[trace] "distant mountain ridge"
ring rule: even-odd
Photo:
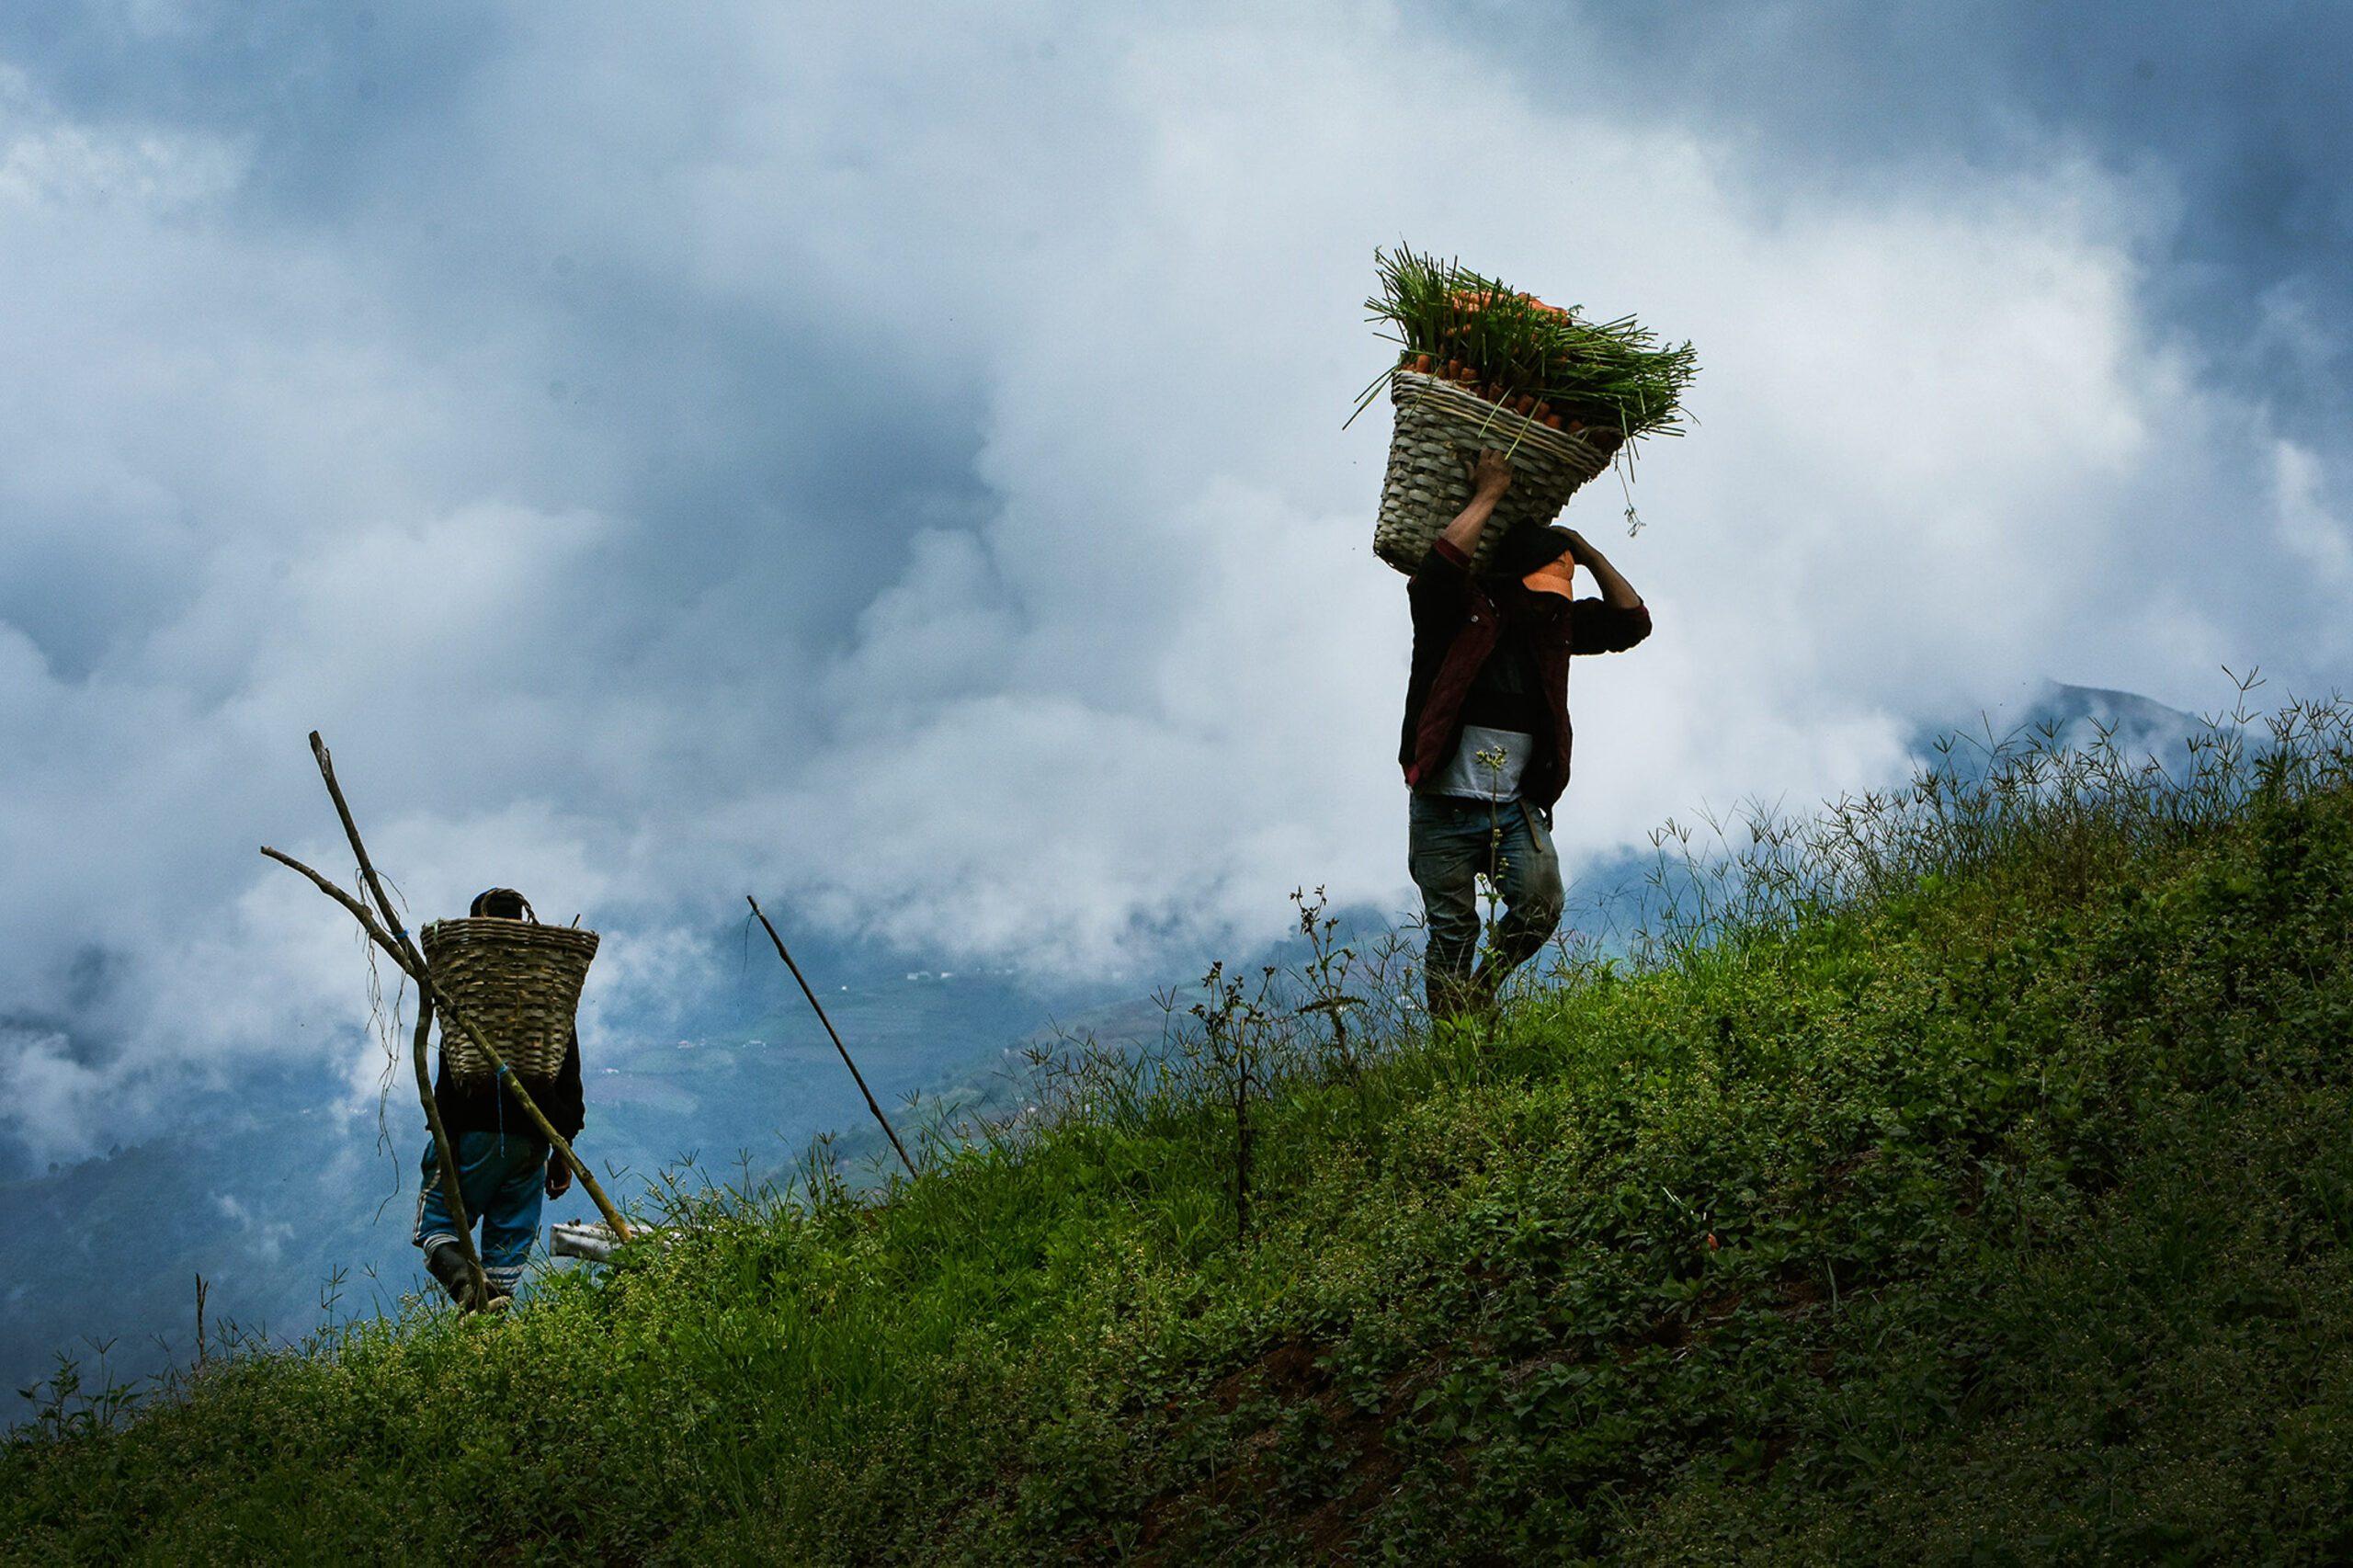
[[[1906,740],[1909,752],[1921,763],[1947,763],[1966,778],[1980,775],[1996,748],[2047,744],[2066,751],[2088,751],[2103,739],[2126,757],[2152,756],[2177,777],[2189,759],[2188,742],[2211,727],[2206,720],[2135,693],[2045,680],[2023,703],[1989,710],[1976,722],[1916,728]]]

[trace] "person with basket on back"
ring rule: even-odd
[[[1503,980],[1551,938],[1563,906],[1563,885],[1552,832],[1552,811],[1569,778],[1572,732],[1566,705],[1571,657],[1624,651],[1649,636],[1653,621],[1641,597],[1599,551],[1574,530],[1527,522],[1496,541],[1488,571],[1473,574],[1482,538],[1513,476],[1505,454],[1486,449],[1474,463],[1471,500],[1431,544],[1408,583],[1414,642],[1399,756],[1411,796],[1408,866],[1425,902],[1427,997],[1432,1021],[1490,1014]],[[1484,875],[1506,906],[1486,953],[1481,954],[1476,879]],[[1572,573],[1582,563],[1602,589],[1599,598],[1572,600]]]
[[[508,1304],[519,1285],[525,1263],[538,1233],[543,1198],[560,1197],[570,1186],[574,1173],[529,1118],[514,1103],[493,1073],[468,1074],[452,1065],[453,1043],[445,1020],[442,1055],[434,1085],[435,1104],[454,1148],[461,1198],[471,1221],[481,1224],[481,1259],[488,1298],[476,1302],[463,1250],[441,1185],[437,1147],[429,1137],[423,1159],[420,1198],[413,1241],[423,1250],[427,1269],[460,1307],[497,1310]],[[553,1129],[567,1142],[576,1139],[585,1119],[577,1028],[566,1018],[564,1052],[554,1073],[533,1073],[528,1061],[516,1073]],[[530,907],[513,889],[489,889],[472,901],[468,921],[524,921]]]

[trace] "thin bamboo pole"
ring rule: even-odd
[[[916,1174],[916,1169],[813,992],[756,899],[747,893],[747,902],[770,937],[779,953],[801,986],[851,1074],[866,1101],[911,1176]]]

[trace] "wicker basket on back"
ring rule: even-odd
[[[1612,447],[1596,440],[1547,426],[1435,376],[1400,369],[1391,381],[1396,420],[1374,537],[1375,554],[1400,572],[1414,573],[1433,541],[1471,499],[1470,466],[1483,448],[1506,451],[1514,472],[1511,484],[1483,533],[1472,570],[1483,570],[1501,539],[1523,524],[1548,526],[1576,490],[1608,466]]]
[[[466,1019],[476,1026],[517,1074],[535,1079],[552,1078],[563,1067],[585,978],[599,942],[596,932],[507,918],[472,917],[435,921],[423,927],[422,945],[431,977]],[[460,1083],[476,1084],[494,1077],[495,1070],[465,1032],[449,1028],[445,1019],[442,1036],[443,1059],[451,1076]]]

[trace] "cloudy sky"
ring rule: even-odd
[[[1339,423],[1383,354],[1362,315],[1375,246],[1403,239],[1699,346],[1694,434],[1642,450],[1631,539],[1615,478],[1571,509],[1654,604],[1657,636],[1578,673],[1579,764],[1563,836],[1587,857],[1703,803],[1813,799],[1892,776],[1914,724],[1970,715],[2050,677],[2216,708],[2226,663],[2303,693],[2342,682],[2353,650],[2353,449],[2347,441],[2350,13],[2336,5],[1688,4],[702,5],[89,0],[0,17],[0,1155],[67,1158],[157,1126],[179,1091],[255,1063],[318,1057],[373,1078],[358,954],[331,910],[255,846],[345,865],[302,737],[323,729],[382,861],[426,915],[499,881],[608,931],[599,1006],[644,1006],[691,992],[708,940],[748,887],[824,929],[954,959],[1079,971],[1279,929],[1294,884],[1400,911],[1409,904],[1393,744],[1405,650],[1401,580],[1368,552],[1386,420]]]

